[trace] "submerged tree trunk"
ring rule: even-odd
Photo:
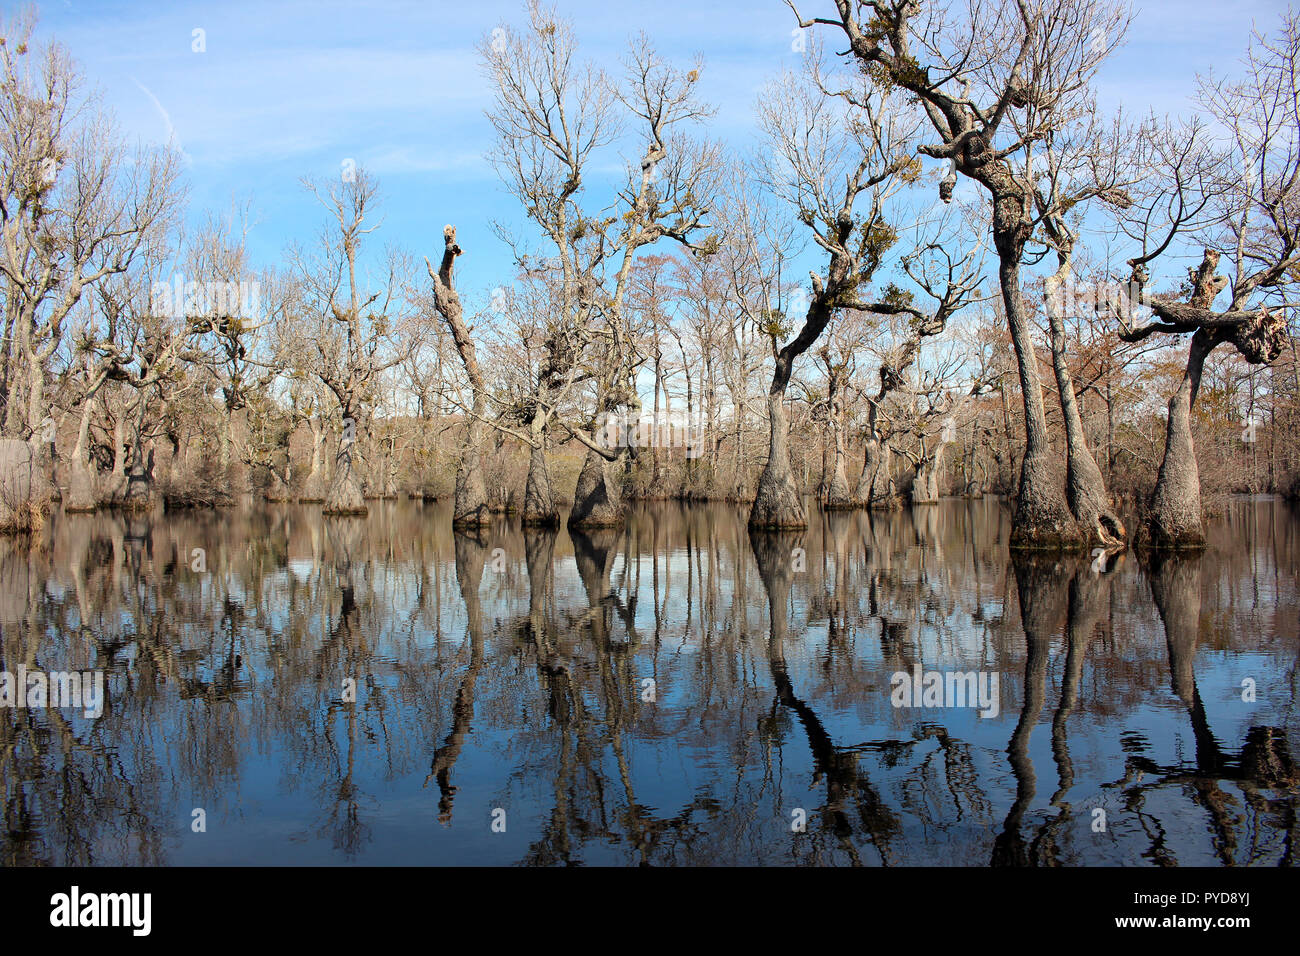
[[[924,455],[918,460],[912,484],[911,504],[926,504],[937,503],[939,498],[938,485],[938,477],[945,445],[940,442],[931,455]]]
[[[328,489],[325,480],[325,424],[313,418],[310,424],[313,440],[310,472],[305,480],[298,500],[303,503],[316,503],[323,502]]]
[[[825,506],[829,509],[845,509],[853,507],[855,502],[850,492],[846,474],[845,457],[844,426],[834,408],[831,413],[831,427],[833,439],[833,463],[831,477],[828,485]]]
[[[1191,427],[1191,411],[1198,392],[1205,359],[1219,342],[1203,329],[1198,329],[1192,337],[1184,376],[1169,402],[1165,452],[1142,532],[1142,543],[1150,547],[1175,550],[1198,550],[1205,546],[1198,467]]]
[[[865,505],[869,504],[872,485],[879,462],[881,442],[873,435],[868,435],[864,443],[863,464],[858,481],[855,496],[859,503]]]
[[[153,505],[154,482],[154,455],[152,447],[146,451],[143,435],[145,414],[147,409],[147,397],[142,395],[133,435],[131,462],[126,478],[126,484],[123,496],[123,506],[131,510],[147,511]]]
[[[574,503],[567,523],[569,528],[600,528],[619,527],[624,523],[625,513],[620,492],[610,476],[611,464],[603,456],[589,448],[575,488]]]
[[[893,451],[888,443],[869,435],[864,450],[864,466],[859,478],[856,496],[860,503],[872,509],[891,510],[898,508],[900,503],[893,489]]]
[[[483,425],[480,417],[483,411],[482,398],[476,390],[472,415],[467,429],[467,443],[457,468],[454,493],[453,527],[480,527],[491,523],[491,510],[488,503],[482,464]]]
[[[335,460],[335,469],[324,504],[323,514],[335,516],[365,516],[368,512],[358,474],[360,464],[355,433],[356,423],[350,409],[344,408],[344,430],[340,437]]]
[[[1016,356],[1025,414],[1026,445],[1014,510],[1010,547],[1016,550],[1066,551],[1082,548],[1084,540],[1064,495],[1061,471],[1050,446],[1042,397],[1041,382],[1020,286],[1019,257],[1022,247],[1003,249],[1004,239],[999,245],[1000,263],[999,278]]]
[[[531,446],[529,469],[526,484],[522,523],[527,526],[553,527],[559,525],[559,513],[554,501],[545,453],[545,429],[534,428],[533,436],[535,443]]]
[[[83,408],[76,442],[72,453],[69,471],[68,489],[64,499],[64,511],[69,512],[93,512],[98,506],[95,469],[88,460],[90,422],[95,404],[95,397],[92,393],[87,399]]]
[[[271,480],[265,494],[266,500],[273,502],[290,502],[292,498],[289,482],[291,466],[286,459],[283,471],[272,464],[268,466]]]
[[[131,464],[126,477],[126,487],[123,499],[124,506],[131,510],[145,511],[152,507],[154,491],[154,455],[152,447],[148,451],[138,434],[133,446]]]
[[[107,487],[104,491],[102,502],[114,505],[120,504],[126,483],[126,463],[127,452],[125,441],[125,410],[115,418],[113,434],[113,464]]]
[[[783,401],[785,386],[788,382],[788,370],[782,382],[779,367],[768,400],[770,427],[769,455],[759,480],[749,519],[750,529],[803,529],[807,527],[807,519],[792,472],[788,447],[789,421]]]
[[[219,417],[220,424],[219,433],[219,465],[218,486],[223,489],[228,488],[233,451],[233,411],[227,404],[223,403]]]

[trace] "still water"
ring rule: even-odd
[[[1296,860],[1300,515],[1282,501],[1238,501],[1211,527],[1211,548],[1199,558],[1011,561],[1005,502],[951,501],[894,514],[816,514],[807,533],[749,538],[744,511],[726,506],[638,505],[623,532],[524,531],[508,518],[481,536],[453,535],[446,503],[375,502],[367,519],[325,519],[311,506],[256,506],[213,514],[53,516],[40,550],[0,538],[0,671],[103,671],[104,712],[95,720],[74,709],[0,707],[3,864],[389,864],[1280,865]],[[975,699],[901,699],[932,673],[947,691],[978,686],[991,693],[982,712]]]

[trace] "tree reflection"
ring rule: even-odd
[[[313,507],[255,507],[216,513],[54,516],[35,548],[0,538],[0,655],[4,670],[103,669],[108,701],[98,721],[57,709],[0,708],[4,864],[81,864],[348,859],[532,864],[939,863],[1290,862],[1296,823],[1295,723],[1284,702],[1296,692],[1297,516],[1279,508],[1232,515],[1204,555],[1093,569],[1090,560],[1008,562],[1006,507],[987,499],[890,512],[825,513],[801,534],[749,533],[742,509],[663,502],[632,508],[623,529],[566,532],[505,519],[480,532],[452,533],[444,504],[377,502],[366,519],[326,519]],[[1000,674],[1002,714],[992,719],[949,708],[895,709],[888,677],[913,668]],[[1261,703],[1251,710],[1221,707],[1246,672],[1261,681]],[[494,807],[509,808],[510,835],[494,836],[487,822]],[[1094,834],[1089,810],[1109,800],[1111,828]],[[791,832],[792,810],[809,810],[808,833]],[[191,810],[207,811],[208,834],[191,833]]]

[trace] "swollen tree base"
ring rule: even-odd
[[[750,513],[748,524],[749,530],[802,530],[808,528],[808,521],[787,461],[785,469],[773,468],[770,459],[760,478],[756,495]]]
[[[473,529],[488,526],[492,521],[492,512],[488,505],[485,485],[476,454],[467,453],[463,458],[457,472],[455,484],[452,526],[458,529]]]
[[[1200,491],[1199,471],[1191,425],[1191,412],[1199,386],[1205,359],[1217,343],[1216,338],[1199,329],[1192,337],[1186,370],[1179,387],[1169,401],[1166,434],[1166,446],[1155,488],[1138,534],[1137,546],[1149,550],[1196,551],[1206,547]]]
[[[626,516],[621,497],[609,477],[609,467],[605,459],[594,451],[589,450],[578,478],[575,490],[574,503],[567,522],[569,528],[616,528],[624,526]]]
[[[91,513],[98,509],[95,474],[91,465],[81,461],[74,461],[69,470],[69,486],[63,502],[63,510],[67,513]]]
[[[845,473],[842,454],[837,454],[835,470],[829,487],[824,505],[824,510],[848,510],[857,507],[858,503],[851,494]]]
[[[364,516],[368,514],[368,508],[359,487],[353,481],[344,480],[335,482],[326,500],[321,514],[328,516]]]
[[[1086,548],[1086,537],[1068,506],[1061,484],[1059,470],[1046,456],[1024,459],[1018,496],[1015,502],[1009,546],[1014,551],[1071,552]]]
[[[1067,470],[1067,497],[1070,508],[1086,538],[1086,545],[1110,548],[1122,548],[1126,545],[1127,531],[1122,521],[1112,507],[1104,487],[1104,482],[1100,472],[1090,454],[1086,457],[1070,455]]]
[[[555,504],[544,450],[539,443],[531,449],[529,470],[526,483],[524,507],[522,515],[522,524],[527,527],[558,527],[560,523],[560,515]]]
[[[1140,550],[1156,552],[1202,552],[1207,547],[1203,527],[1199,521],[1194,524],[1188,523],[1172,527],[1149,516],[1139,528],[1133,545]]]

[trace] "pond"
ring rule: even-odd
[[[1294,862],[1297,809],[1300,515],[1284,501],[1238,499],[1211,525],[1205,554],[1154,560],[1133,554],[1011,560],[1006,502],[958,499],[892,513],[813,513],[808,532],[750,538],[742,509],[724,505],[635,504],[622,531],[526,530],[508,516],[480,535],[452,534],[448,503],[372,502],[368,518],[323,519],[317,506],[251,505],[218,513],[53,515],[39,547],[0,539],[0,643],[5,674],[100,673],[104,692],[98,715],[51,696],[43,708],[12,694],[0,711],[3,864],[944,865],[1275,865]]]

